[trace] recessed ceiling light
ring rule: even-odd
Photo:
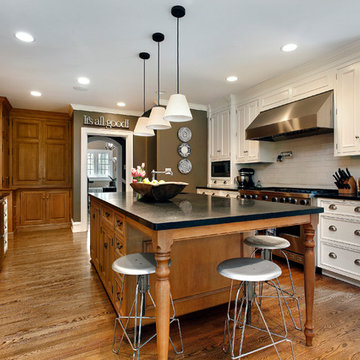
[[[290,44],[283,45],[281,48],[282,51],[285,52],[291,52],[297,49],[298,46],[297,45],[293,43],[288,43]]]
[[[124,102],[117,102],[117,106],[121,107],[125,107],[126,105],[126,103]]]
[[[30,43],[34,41],[34,37],[30,34],[25,32],[23,32],[20,31],[15,33],[15,37],[19,40],[23,41],[24,42]]]
[[[233,75],[231,76],[229,76],[225,79],[229,82],[234,82],[238,80],[238,77]]]
[[[78,77],[77,81],[79,82],[77,83],[84,85],[88,85],[90,83],[90,79],[86,77]]]
[[[42,96],[42,93],[38,91],[32,91],[29,93],[33,96],[38,97]]]

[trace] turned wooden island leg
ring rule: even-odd
[[[304,275],[305,304],[306,306],[306,316],[305,327],[304,331],[306,339],[306,346],[312,346],[312,341],[314,336],[313,313],[314,298],[315,280],[315,260],[314,249],[315,245],[314,238],[315,231],[311,224],[304,225],[305,241],[305,252]]]

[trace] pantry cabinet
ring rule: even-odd
[[[235,136],[236,154],[235,159],[237,163],[273,162],[274,161],[273,144],[268,142],[263,142],[252,140],[246,140],[246,129],[259,114],[259,101],[257,100],[236,107],[236,132]]]
[[[360,63],[356,63],[338,69],[336,77],[337,77],[336,88],[336,111],[335,134],[335,155],[342,156],[360,155]]]
[[[4,188],[8,188],[10,183],[9,164],[9,131],[10,119],[9,121],[10,115],[11,105],[5,97],[0,97],[0,141],[1,157],[0,155],[1,160],[0,165],[0,187]]]
[[[212,161],[217,160],[229,160],[231,155],[231,134],[230,111],[226,110],[212,115],[209,121],[210,153],[210,158]]]

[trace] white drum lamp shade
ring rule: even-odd
[[[147,117],[140,117],[137,121],[134,131],[134,135],[138,136],[142,136],[147,137],[154,136],[155,134],[153,130],[148,128],[147,126],[149,122],[149,118]]]
[[[161,106],[154,106],[151,111],[149,118],[149,121],[147,127],[150,129],[159,130],[163,130],[170,129],[171,127],[171,123],[170,125],[169,121],[164,119],[165,108]]]
[[[187,101],[185,95],[179,94],[173,94],[170,98],[164,115],[164,119],[171,122],[184,122],[192,120],[193,118]]]

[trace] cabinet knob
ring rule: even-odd
[[[108,243],[104,243],[104,248],[107,249],[108,247]]]
[[[240,199],[240,195],[238,195],[237,194],[236,199]]]
[[[353,210],[358,213],[360,212],[360,207],[357,207]]]
[[[248,151],[246,150],[242,151],[245,153],[248,153]]]
[[[105,216],[108,217],[110,216],[110,213],[106,212],[105,211]]]
[[[212,196],[215,196],[215,193],[212,193]]]
[[[117,220],[117,226],[119,227],[123,225],[123,221],[119,220]]]
[[[354,262],[355,265],[360,266],[360,259],[356,259]]]
[[[117,242],[117,244],[116,244],[118,249],[122,249],[123,247],[124,246],[119,244],[121,243]]]
[[[355,136],[355,139],[359,139],[359,136]]]
[[[94,212],[92,216],[93,218],[94,220],[95,218],[95,214]]]
[[[360,230],[355,230],[354,233],[356,236],[360,236]]]
[[[338,230],[337,229],[336,226],[332,225],[330,225],[329,228],[329,230],[334,232]]]
[[[337,259],[337,255],[333,252],[330,252],[329,255],[329,257],[333,259]]]
[[[337,206],[334,204],[330,204],[329,207],[330,210],[337,210]],[[359,210],[360,212],[360,207]]]
[[[230,196],[230,194],[227,194],[226,197],[229,198]]]

